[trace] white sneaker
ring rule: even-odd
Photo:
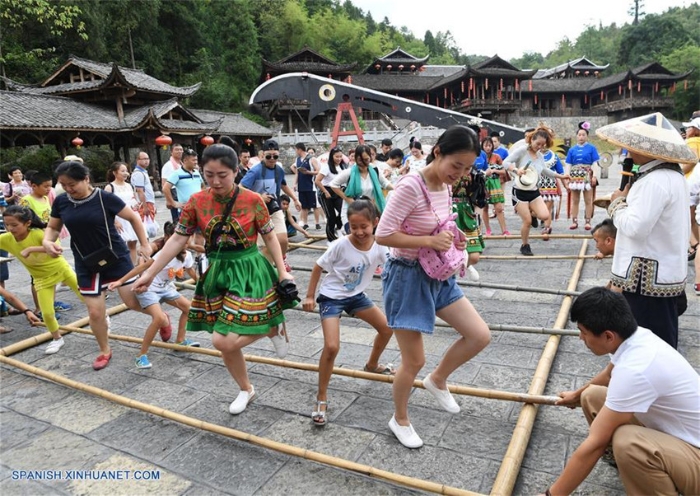
[[[52,340],[50,344],[46,347],[45,352],[46,355],[51,355],[56,353],[63,347],[65,343],[63,337],[62,337],[57,340]]]
[[[229,411],[231,414],[236,415],[241,413],[245,410],[247,406],[255,397],[255,391],[253,386],[251,384],[251,392],[245,391],[241,391],[238,395],[236,399],[230,404]]]
[[[287,337],[286,329],[278,328],[278,333],[276,336],[270,337],[276,353],[279,358],[281,359],[285,358],[289,350],[289,343]]]
[[[433,395],[441,407],[448,412],[455,414],[460,412],[460,407],[455,400],[449,390],[443,390],[438,388],[430,379],[430,373],[424,378],[423,383],[425,389]]]
[[[473,282],[477,282],[480,280],[480,276],[478,272],[474,267],[474,266],[471,265],[467,267],[466,272],[466,278],[471,281]]]
[[[423,447],[423,441],[417,434],[411,425],[407,426],[402,426],[397,423],[393,415],[389,423],[389,427],[401,444],[408,448],[412,448],[413,449]]]

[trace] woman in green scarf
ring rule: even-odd
[[[369,146],[361,145],[355,148],[355,158],[356,162],[354,166],[339,173],[330,184],[331,189],[348,204],[352,203],[356,199],[362,196],[365,196],[373,200],[380,213],[385,209],[385,199],[382,190],[394,190],[393,186],[382,174],[378,174],[374,168],[370,167],[371,159],[371,155]]]

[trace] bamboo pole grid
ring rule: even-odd
[[[516,393],[454,385],[447,386],[453,394],[457,394],[524,403],[507,450],[491,490],[491,495],[511,495],[519,474],[540,404],[555,405],[556,397],[542,395],[562,335],[578,335],[577,331],[564,329],[574,296],[581,294],[575,291],[586,259],[593,258],[585,255],[590,236],[580,235],[558,235],[563,239],[583,239],[578,255],[568,257],[577,260],[574,270],[565,291],[495,284],[460,282],[462,286],[474,286],[515,291],[525,291],[564,295],[553,329],[517,326],[490,325],[491,330],[550,334],[537,365],[528,393]],[[18,361],[8,357],[52,339],[49,332],[0,348],[0,362],[52,381],[105,399],[130,408],[136,409],[180,423],[228,437],[252,443],[275,451],[358,473],[375,477],[416,489],[442,494],[471,496],[479,493],[398,474],[343,459],[282,443],[197,419],[109,392]],[[245,354],[246,361],[311,371],[319,371],[316,365]],[[393,377],[356,370],[334,367],[332,374],[383,382],[393,382]],[[154,341],[151,346],[214,356],[221,356],[217,350],[190,348]],[[88,318],[84,317],[75,322],[59,327],[65,333],[74,332],[88,335],[93,332],[80,328],[88,324]],[[290,250],[302,248],[317,248],[308,246],[322,238],[318,236],[313,236],[301,243],[290,243]],[[110,334],[110,339],[141,344],[140,338]],[[128,309],[124,303],[107,309],[107,315],[114,315]],[[179,282],[180,288],[193,289],[195,285]],[[422,381],[415,380],[414,387],[424,388]],[[491,239],[508,239],[508,236],[492,236]],[[309,268],[298,268],[303,271]]]

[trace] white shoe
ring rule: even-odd
[[[432,394],[443,409],[450,413],[460,413],[460,407],[455,400],[449,390],[444,390],[437,388],[430,378],[430,373],[423,379],[423,384],[426,390]]]
[[[110,335],[111,333],[111,320],[109,315],[106,315],[105,318],[106,318],[107,330],[107,334]]]
[[[251,391],[241,391],[238,395],[236,399],[230,404],[229,411],[231,414],[236,415],[241,413],[245,410],[247,406],[255,397],[255,391],[253,386],[251,384]]]
[[[412,448],[413,449],[423,447],[423,441],[417,434],[411,425],[407,426],[402,426],[397,423],[393,415],[389,423],[389,427],[401,444],[408,448]]]
[[[51,355],[56,353],[63,347],[65,343],[63,337],[62,337],[57,340],[52,340],[50,344],[46,347],[45,352],[46,355]]]
[[[289,343],[286,329],[278,328],[278,335],[270,337],[271,340],[276,352],[277,356],[281,359],[285,358],[289,350]]]
[[[474,267],[474,266],[471,265],[467,267],[466,272],[466,278],[471,281],[473,282],[477,282],[480,280],[480,276],[478,272]]]

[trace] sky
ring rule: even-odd
[[[608,25],[614,22],[620,25],[633,20],[628,11],[634,0],[502,0],[498,1],[470,0],[350,0],[365,12],[369,11],[375,21],[380,22],[386,16],[392,25],[398,28],[405,26],[417,37],[422,39],[427,29],[433,33],[450,31],[462,53],[492,56],[496,54],[507,60],[520,57],[524,52],[538,52],[545,55],[556,48],[556,44],[566,36],[573,42],[588,25]],[[691,0],[643,0],[643,12],[659,14],[671,7],[684,7],[698,2]]]

